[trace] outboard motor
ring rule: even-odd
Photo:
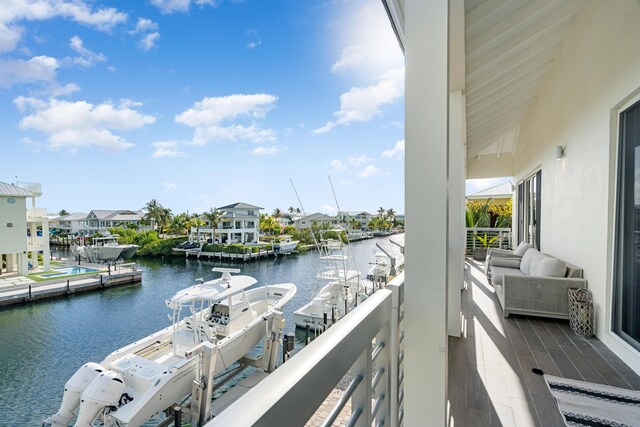
[[[101,410],[106,407],[117,406],[125,388],[124,380],[122,376],[113,371],[107,370],[99,375],[89,384],[81,395],[79,412],[75,427],[91,427],[94,420]]]
[[[70,379],[66,382],[61,405],[59,411],[54,415],[44,420],[44,425],[55,427],[67,427],[69,423],[74,416],[79,406],[82,393],[95,378],[105,370],[102,366],[93,362],[91,362],[84,365],[76,371]]]

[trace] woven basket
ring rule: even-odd
[[[570,328],[579,335],[586,337],[592,337],[595,325],[593,304],[591,294],[589,291],[583,288],[570,288],[568,291]]]

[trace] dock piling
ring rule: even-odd
[[[69,295],[70,293],[70,281],[71,280],[67,279],[66,284],[66,294]]]
[[[32,287],[33,286],[29,285],[28,290],[28,301],[32,301],[33,300],[32,295]]]
[[[174,422],[174,427],[181,427],[182,425],[182,409],[180,406],[176,406],[173,408]]]
[[[305,343],[308,345],[310,341],[310,325],[308,324],[306,324],[305,333]]]

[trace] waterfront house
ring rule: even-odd
[[[504,205],[511,201],[513,193],[515,189],[511,181],[509,181],[477,192],[466,196],[466,200],[469,201],[474,200],[484,205],[489,199],[491,204],[500,205]]]
[[[85,230],[84,225],[88,215],[85,213],[79,212],[53,218],[50,222],[51,229],[55,229],[62,233],[71,234],[77,234]]]
[[[246,203],[239,202],[216,208],[223,213],[221,221],[217,225],[215,232],[216,238],[211,240],[223,244],[241,243],[244,244],[254,244],[258,243],[259,235],[259,225],[260,211],[264,208]],[[214,232],[212,225],[206,216],[202,215],[200,219],[204,224],[200,227],[191,227],[191,231],[192,241],[198,232],[202,236],[212,237]]]
[[[435,2],[420,0],[382,0],[405,56],[405,272],[402,278],[372,296],[212,421],[211,425],[286,420],[303,425],[349,368],[355,373],[351,405],[359,425],[450,426],[479,425],[564,425],[542,376],[534,375],[532,367],[555,375],[626,388],[640,388],[640,259],[637,241],[640,224],[640,56],[636,53],[640,32],[640,5],[639,1],[454,0]],[[487,283],[480,266],[469,261],[465,283],[464,179],[486,178],[514,176],[513,242],[528,241],[544,252],[583,268],[595,306],[595,339],[585,339],[571,332],[566,322],[523,316],[504,318],[493,287]],[[377,357],[376,370],[373,376],[371,361]]]
[[[0,182],[0,273],[16,273],[21,276],[29,273],[29,267],[34,268],[39,265],[38,254],[42,252],[42,266],[45,272],[50,269],[49,227],[46,209],[36,207],[36,198],[42,196],[41,185],[37,183],[19,182],[14,185]],[[29,198],[31,206],[27,207]]]
[[[336,227],[340,226],[340,221],[338,217],[325,214],[321,213],[314,213],[309,215],[298,218],[294,220],[294,227],[298,230],[306,229],[311,227],[312,225],[323,226]]]
[[[340,220],[341,224],[350,228],[351,226],[351,219],[354,218],[358,221],[361,230],[368,230],[368,225],[371,220],[376,216],[365,211],[342,211],[337,213],[337,216]]]
[[[126,210],[91,210],[85,219],[78,219],[80,226],[79,232],[82,234],[89,234],[107,231],[108,229],[121,226],[126,228],[130,224],[135,226],[139,229],[145,228],[144,224],[144,213],[140,211]]]

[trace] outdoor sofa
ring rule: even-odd
[[[505,317],[511,314],[522,314],[565,319],[569,318],[568,295],[568,288],[587,288],[587,282],[583,277],[583,269],[551,256],[540,252],[534,248],[528,248],[522,257],[516,256],[488,256],[488,260],[491,284],[493,285]]]

